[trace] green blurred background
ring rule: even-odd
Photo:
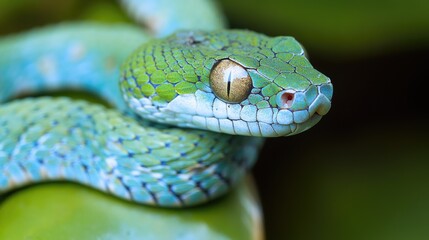
[[[265,215],[265,227],[267,239],[277,239],[406,240],[429,239],[429,139],[427,96],[429,76],[427,70],[429,51],[429,0],[380,0],[342,1],[338,0],[320,1],[315,0],[299,1],[269,0],[221,0],[220,5],[226,14],[231,27],[251,29],[270,35],[292,35],[305,46],[313,65],[332,79],[335,88],[332,110],[314,129],[294,137],[268,140],[254,171]],[[54,0],[22,1],[2,0],[0,4],[0,33],[4,34],[63,20],[86,19],[105,21],[128,21],[113,1],[103,1],[63,0],[61,5],[53,7]],[[1,4],[13,4],[12,8],[4,8]]]

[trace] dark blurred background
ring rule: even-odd
[[[274,36],[281,35],[292,35],[305,46],[311,61],[316,68],[331,78],[334,85],[334,97],[331,111],[321,122],[308,132],[293,137],[268,140],[254,171],[264,211],[267,239],[394,240],[408,240],[429,239],[429,135],[427,104],[429,75],[427,71],[429,48],[429,1],[423,0],[364,0],[351,2],[336,0],[321,1],[313,0],[301,1],[263,0],[221,0],[220,5],[227,15],[231,27],[250,29]],[[113,1],[92,1],[64,0],[53,9],[53,0],[24,0],[14,3],[3,0],[0,4],[0,33],[4,34],[54,22],[79,18],[106,21],[128,21]],[[13,5],[12,9],[1,8],[5,3]]]

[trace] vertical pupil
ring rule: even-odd
[[[226,102],[231,103],[238,103],[246,99],[250,93],[252,86],[252,80],[249,75],[245,68],[238,64],[232,61],[227,59],[223,59],[214,65],[210,73],[209,79],[210,87],[215,95],[220,99]]]
[[[229,71],[228,79],[227,84],[227,94],[228,98],[230,97],[231,83],[232,82],[231,77],[232,71]]]

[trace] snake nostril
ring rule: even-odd
[[[282,92],[280,99],[281,99],[282,107],[285,108],[290,108],[292,105],[294,98],[294,93],[292,92],[284,92],[283,94]]]

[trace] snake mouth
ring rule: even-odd
[[[315,114],[311,116],[308,120],[302,123],[296,124],[295,123],[296,128],[293,129],[295,130],[288,134],[284,136],[290,136],[295,135],[299,133],[301,133],[309,129],[315,125],[322,119],[322,115],[315,113]]]
[[[276,137],[293,135],[306,130],[315,125],[323,116],[327,114],[331,107],[332,85],[330,84],[314,85],[303,91],[297,91],[285,90],[277,94],[278,103],[276,107],[260,107],[249,104],[246,105],[227,103],[216,98],[213,93],[198,90],[193,94],[183,94],[176,97],[164,106],[153,106],[150,99],[134,99],[131,103],[131,107],[144,117],[150,120],[182,127],[201,129],[222,133],[236,135],[262,137]]]
[[[301,100],[305,93],[303,92],[287,92],[286,98],[283,92],[283,98],[287,100],[288,107],[278,108],[264,108],[257,110],[256,107],[244,107],[239,104],[228,104],[216,99],[211,100],[205,105],[198,98],[209,99],[211,94],[198,91],[195,95],[191,94],[177,96],[162,112],[170,115],[168,124],[174,124],[183,127],[202,129],[223,133],[237,135],[261,137],[276,137],[292,135],[302,132],[310,128],[314,125],[329,111],[330,105],[330,100],[325,95],[321,94],[316,95],[310,105],[305,105],[299,109]],[[231,110],[237,110],[233,113]],[[305,103],[310,102],[304,100]],[[203,98],[199,95],[205,96]],[[252,114],[245,114],[250,112]]]
[[[322,119],[322,115],[317,113],[315,113],[308,117],[305,121],[301,122],[291,122],[287,124],[283,124],[275,123],[271,124],[271,126],[274,130],[274,132],[268,133],[263,134],[262,137],[273,137],[290,136],[303,132],[309,129],[315,125]]]

